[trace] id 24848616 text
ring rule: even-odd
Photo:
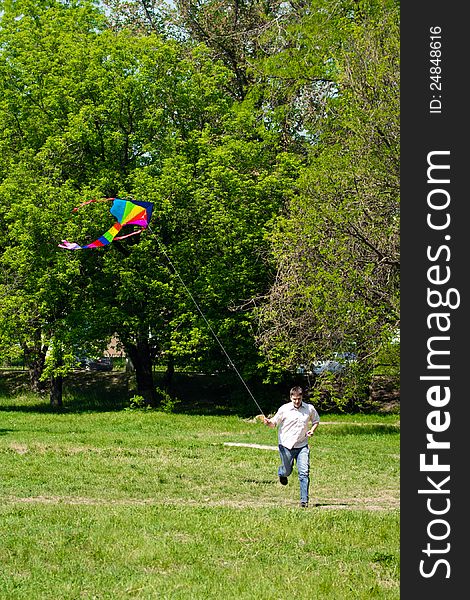
[[[440,26],[432,26],[429,30],[429,87],[431,94],[431,98],[429,104],[429,110],[430,114],[441,114],[442,110],[442,68],[441,64],[442,58],[442,31]]]

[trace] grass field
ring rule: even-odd
[[[186,600],[227,599],[254,600],[399,598],[399,424],[397,415],[325,415],[311,443],[311,501],[308,509],[300,509],[296,470],[286,488],[277,481],[276,433],[248,416],[224,415],[170,414],[156,411],[88,408],[71,402],[55,415],[34,396],[18,393],[13,397],[5,393],[0,396],[0,448],[2,471],[0,497],[0,599],[177,599]]]

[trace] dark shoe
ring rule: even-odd
[[[308,502],[300,502],[300,507],[305,508],[309,507],[308,506]]]
[[[284,476],[279,476],[279,480],[282,485],[287,485],[288,481],[288,478]]]

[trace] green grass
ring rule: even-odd
[[[296,471],[285,488],[277,482],[278,455],[275,450],[223,445],[227,442],[276,446],[276,432],[250,418],[141,411],[75,409],[72,403],[57,415],[48,411],[47,403],[29,394],[0,397],[0,457],[2,468],[0,495],[0,599],[155,599],[210,600],[214,599],[283,600],[292,597],[315,599],[399,599],[399,427],[397,415],[325,415],[311,443],[311,501],[308,510],[298,508],[299,492]]]

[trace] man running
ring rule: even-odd
[[[290,402],[281,406],[277,412],[271,419],[264,417],[264,423],[272,428],[278,427],[278,439],[281,464],[278,470],[279,480],[282,485],[287,485],[289,476],[292,472],[295,459],[297,465],[300,488],[300,506],[306,508],[308,505],[310,480],[309,475],[310,468],[308,438],[313,435],[318,426],[320,418],[314,406],[303,401],[303,389],[297,385],[290,390]]]

